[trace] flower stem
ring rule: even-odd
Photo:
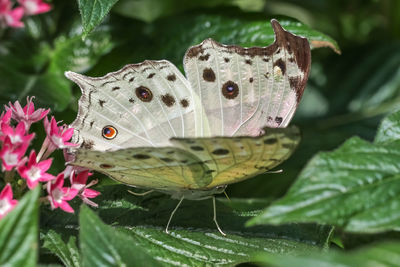
[[[46,137],[37,156],[36,158],[37,162],[41,161],[44,153],[45,153],[48,147],[49,141],[48,137]],[[44,157],[43,159],[45,159]]]

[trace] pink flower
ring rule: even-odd
[[[67,128],[69,127],[65,125],[61,126],[58,126],[56,120],[52,116],[50,123],[47,118],[47,116],[44,121],[44,125],[47,136],[47,137],[50,141],[51,145],[50,143],[48,150],[52,150],[53,151],[57,148],[61,149],[73,146],[77,146],[79,144],[76,144],[68,142],[71,138],[73,134],[74,130],[73,128]]]
[[[29,15],[34,15],[47,12],[50,10],[51,10],[51,6],[49,4],[41,2],[43,1],[41,0],[18,0],[19,4],[23,7],[26,14]]]
[[[7,184],[1,192],[0,195],[0,219],[2,218],[15,207],[16,204],[17,206],[18,201],[13,199],[13,193],[10,184]]]
[[[71,213],[75,212],[74,211],[71,206],[66,202],[70,200],[71,200],[78,194],[78,190],[73,188],[63,187],[64,181],[64,176],[63,174],[59,174],[56,179],[55,181],[50,181],[47,183],[48,199],[50,202],[52,209],[59,208],[60,208],[65,211]]]
[[[27,184],[29,188],[29,189],[33,189],[38,183],[39,182],[43,182],[51,180],[56,178],[52,175],[45,172],[50,168],[50,167],[52,163],[52,159],[42,160],[44,161],[38,162],[37,163],[36,154],[34,150],[32,150],[30,154],[28,164],[27,166],[23,165],[18,167],[18,171],[21,177],[27,180]]]
[[[14,145],[18,145],[24,143],[28,144],[28,147],[30,142],[33,138],[34,137],[34,133],[27,135],[25,135],[26,131],[24,122],[20,122],[15,129],[7,124],[2,124],[1,129],[2,135],[0,136],[0,140],[3,141],[7,137],[9,137],[12,144]]]
[[[12,9],[12,5],[11,1],[7,0],[0,0],[0,26],[3,25],[13,27],[23,27],[24,25],[21,21],[22,18],[24,14],[24,9],[21,7],[19,7]]]
[[[95,190],[87,188],[98,183],[98,180],[94,180],[89,183],[86,186],[87,178],[93,174],[87,170],[75,175],[74,171],[71,173],[70,180],[71,184],[71,188],[79,190],[78,195],[82,200],[85,203],[92,206],[96,207],[99,205],[88,199],[90,198],[94,198],[101,194],[97,191]]]
[[[2,161],[2,170],[10,171],[11,170],[16,166],[17,166],[22,163],[21,158],[25,153],[29,145],[28,143],[23,143],[17,146],[14,146],[11,142],[10,138],[7,136],[4,141],[3,145],[0,151],[0,157]]]
[[[47,115],[50,110],[49,108],[48,110],[42,109],[38,109],[35,111],[33,100],[34,97],[29,98],[28,96],[27,99],[27,103],[26,105],[23,109],[18,101],[16,101],[13,105],[10,101],[9,106],[10,107],[6,106],[5,107],[7,111],[11,109],[12,111],[12,118],[16,120],[18,122],[22,121],[25,123],[26,129],[27,130],[29,129],[31,124],[41,120],[42,119]]]
[[[12,112],[13,111],[9,110],[4,113],[4,112],[1,113],[0,118],[0,130],[2,126],[4,124],[9,124],[11,119],[12,113]]]

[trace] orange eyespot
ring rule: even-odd
[[[110,125],[106,126],[105,126],[102,131],[102,136],[106,139],[110,140],[116,137],[116,136],[118,132],[116,128]]]

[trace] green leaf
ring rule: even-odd
[[[392,142],[398,140],[400,140],[400,111],[398,111],[391,114],[384,119],[382,121],[375,138],[375,142],[377,143]]]
[[[102,21],[109,12],[112,7],[118,0],[78,0],[79,8],[81,14],[83,29],[83,39],[85,39],[90,32],[102,22]]]
[[[166,234],[164,230],[169,217],[177,202],[166,196],[155,194],[144,199],[127,194],[123,186],[112,186],[110,191],[103,196],[105,200],[100,205],[100,215],[107,223],[118,226],[123,229],[126,234],[130,236],[154,258],[164,262],[201,266],[207,264],[225,263],[231,265],[250,260],[252,255],[257,252],[268,251],[279,253],[298,253],[326,248],[332,229],[328,227],[309,225],[288,225],[276,227],[257,227],[250,229],[243,227],[245,221],[259,212],[260,208],[266,206],[266,200],[242,200],[234,199],[230,202],[224,201],[217,201],[217,218],[220,226],[226,233],[228,237],[223,237],[217,230],[212,218],[212,200],[198,201],[184,201],[175,214],[170,226],[170,235]]]
[[[400,259],[400,242],[387,242],[385,243],[379,243],[355,250],[347,253],[334,251],[323,253],[314,253],[307,255],[300,256],[265,254],[257,256],[255,260],[263,266],[271,266],[300,267],[317,266],[334,267],[339,266],[343,267],[362,266],[398,266]]]
[[[83,204],[80,214],[80,246],[82,251],[83,263],[84,266],[127,266],[128,264],[131,266],[139,266],[144,263],[148,266],[162,266],[155,261],[127,235],[106,225],[87,207]]]
[[[208,38],[212,38],[224,44],[234,44],[244,46],[267,46],[274,42],[274,34],[269,20],[265,18],[265,15],[256,13],[251,16],[233,10],[227,9],[224,15],[209,14],[187,15],[178,16],[165,20],[161,20],[156,23],[154,36],[162,46],[158,49],[163,52],[159,57],[169,59],[176,63],[181,62],[185,52],[190,46],[198,44]],[[313,48],[326,46],[332,48],[334,51],[339,52],[339,48],[336,42],[331,38],[320,32],[314,30],[304,24],[292,19],[278,17],[278,21],[286,30],[298,35],[307,37]]]
[[[100,57],[106,54],[114,47],[114,43],[111,39],[111,33],[109,27],[98,27],[86,40],[82,40],[80,36],[75,33],[79,31],[71,30],[71,33],[60,36],[54,40],[54,49],[52,52],[50,70],[53,71],[58,71],[63,74],[65,71],[70,70],[77,72],[84,72],[86,71],[96,64]]]
[[[38,199],[40,191],[40,187],[38,185],[35,189],[29,192],[22,198],[14,209],[0,221],[0,266],[36,266],[38,251]]]
[[[247,225],[264,224],[277,224],[293,222],[313,222],[336,225],[343,227],[345,231],[371,233],[400,229],[400,201],[398,197],[400,190],[400,140],[382,143],[378,142],[372,144],[357,137],[353,137],[345,142],[341,147],[332,152],[325,152],[317,154],[308,164],[285,196],[274,203],[258,216],[249,221]],[[386,128],[387,124],[384,120],[378,136],[378,141],[387,140],[392,137],[393,130],[388,133]],[[390,121],[396,115],[392,115],[385,121]]]
[[[106,223],[115,227],[105,225],[97,220],[88,220],[87,213],[81,213],[80,237],[83,261],[92,265],[101,264],[95,260],[105,261],[101,255],[113,255],[117,257],[114,251],[121,251],[119,257],[133,257],[132,251],[142,251],[137,253],[145,255],[162,262],[179,263],[197,266],[210,265],[225,262],[230,265],[251,260],[253,254],[268,251],[275,253],[287,253],[296,254],[327,249],[332,231],[331,227],[308,224],[295,224],[279,226],[264,226],[248,228],[244,227],[244,223],[250,218],[256,215],[268,202],[264,200],[251,199],[247,200],[234,199],[230,202],[217,200],[217,216],[220,227],[228,234],[225,238],[218,232],[212,219],[213,213],[211,200],[199,201],[184,201],[176,213],[170,225],[170,234],[166,234],[164,230],[169,217],[177,202],[164,195],[155,193],[142,198],[135,197],[127,192],[127,187],[123,185],[104,186],[101,190],[102,194],[96,201],[99,205],[98,212],[101,219]],[[43,228],[51,227],[64,236],[75,235],[78,227],[72,216],[56,210],[51,212],[47,211],[42,215],[43,221]]]
[[[80,260],[80,255],[78,249],[76,245],[76,238],[73,236],[70,237],[68,243],[66,244],[58,233],[53,230],[50,230],[46,233],[41,235],[41,237],[44,241],[43,247],[48,249],[60,258],[64,265],[68,267],[81,267]]]

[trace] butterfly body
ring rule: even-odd
[[[232,45],[224,45],[210,39],[188,49],[184,57],[184,66],[186,77],[169,61],[145,61],[141,63],[128,65],[120,70],[98,78],[93,78],[66,71],[66,76],[80,86],[82,91],[77,119],[71,125],[75,129],[73,141],[80,144],[80,148],[71,152],[75,158],[70,164],[89,168],[103,173],[120,182],[131,186],[163,192],[179,199],[201,199],[222,192],[228,184],[239,182],[272,169],[290,156],[301,139],[297,127],[287,127],[302,96],[309,73],[311,60],[309,43],[305,38],[294,35],[284,30],[275,19],[271,21],[275,34],[275,41],[271,46],[245,48]]]

